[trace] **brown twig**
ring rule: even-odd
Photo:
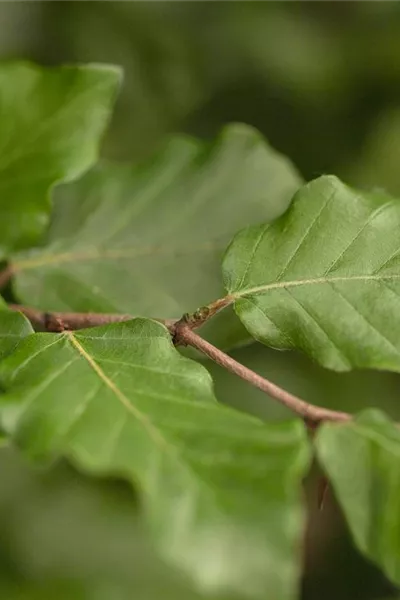
[[[202,338],[193,331],[193,323],[186,314],[181,320],[168,320],[156,319],[167,327],[171,334],[175,344],[189,345],[195,348],[224,368],[230,371],[277,400],[302,418],[312,428],[322,421],[330,421],[343,422],[351,420],[351,415],[344,412],[334,411],[310,404],[292,394],[254,372],[232,358]],[[134,318],[132,315],[122,314],[45,312],[24,305],[10,304],[9,308],[22,313],[38,328],[47,331],[53,331],[73,330],[104,325],[106,324],[125,321]]]
[[[126,321],[134,318],[132,315],[124,314],[86,313],[50,312],[44,312],[31,307],[17,304],[8,304],[10,309],[23,313],[29,320],[36,327],[46,331],[51,331],[74,330],[99,326],[112,323]],[[165,325],[172,334],[175,330],[174,328],[175,320],[169,320],[155,319]]]
[[[347,413],[331,410],[310,404],[292,394],[254,372],[232,358],[196,334],[183,320],[175,325],[175,339],[179,342],[193,347],[200,351],[222,367],[230,371],[277,400],[301,417],[308,423],[318,423],[322,421],[330,421],[343,422],[351,420],[351,415]]]
[[[0,290],[5,287],[8,282],[11,278],[13,274],[13,269],[11,265],[8,265],[4,270],[0,272]]]

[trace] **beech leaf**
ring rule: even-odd
[[[97,65],[50,68],[43,68],[23,62],[0,63],[0,259],[8,252],[37,242],[47,224],[51,206],[49,196],[52,186],[59,182],[72,180],[93,164],[97,156],[99,141],[109,119],[111,107],[121,76],[120,70],[116,67]]]
[[[155,158],[138,167],[104,163],[75,184],[60,189],[46,247],[29,251],[14,257],[13,264],[16,274],[15,290],[21,300],[47,310],[62,310],[128,313],[137,316],[178,318],[185,312],[194,310],[222,293],[219,271],[223,252],[230,238],[243,225],[277,217],[285,210],[301,179],[289,161],[270,148],[261,135],[250,127],[238,124],[226,127],[219,138],[211,145],[186,137],[172,138]],[[220,337],[234,341],[233,327],[238,329],[236,318],[225,315]]]
[[[34,332],[33,331],[31,324],[22,314],[9,310],[0,296],[0,360],[13,351],[21,339]]]
[[[300,549],[304,524],[304,510],[301,500],[301,480],[309,465],[310,451],[304,424],[299,420],[270,425],[218,404],[215,399],[210,376],[201,365],[181,356],[172,345],[170,335],[161,324],[145,319],[134,320],[76,332],[34,334],[20,343],[16,351],[0,363],[0,384],[7,391],[0,402],[0,414],[3,427],[16,443],[33,457],[42,458],[65,455],[90,473],[118,474],[125,477],[142,492],[143,506],[160,551],[181,569],[191,575],[203,591],[217,594],[226,592],[249,598],[291,599],[295,597],[301,565]]]
[[[356,192],[332,176],[324,176],[306,185],[296,193],[290,209],[275,223],[246,228],[236,236],[228,249],[223,263],[224,279],[238,315],[250,333],[258,340],[272,347],[301,349],[325,367],[341,371],[364,367],[400,371],[400,202],[381,193],[368,193]]]
[[[369,410],[359,415],[352,421],[343,425],[323,424],[317,435],[316,444],[318,456],[331,482],[344,513],[358,549],[366,556],[380,566],[393,582],[400,586],[400,432],[397,426],[382,413],[376,410]]]

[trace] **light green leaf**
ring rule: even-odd
[[[31,324],[22,314],[9,310],[0,296],[0,359],[4,358],[8,353],[12,352],[21,339],[34,332],[33,331]]]
[[[33,335],[21,343],[15,352],[0,364],[0,383],[9,393],[3,397],[0,414],[4,428],[19,446],[35,457],[66,455],[89,472],[122,474],[142,491],[145,511],[160,552],[195,579],[200,589],[212,593],[235,593],[247,598],[264,598],[267,592],[277,599],[295,598],[300,569],[300,545],[303,533],[304,513],[301,501],[301,481],[309,464],[310,455],[307,437],[301,420],[271,425],[216,404],[210,376],[202,366],[181,356],[172,345],[170,335],[161,324],[147,320],[135,320],[75,333]]]
[[[119,312],[151,317],[178,318],[185,312],[193,310],[222,293],[219,271],[220,260],[229,238],[244,224],[274,218],[285,210],[293,193],[300,186],[300,178],[290,162],[272,150],[255,130],[243,125],[233,125],[226,128],[218,140],[210,146],[186,137],[173,138],[156,158],[139,167],[103,164],[74,185],[65,187],[61,191],[46,247],[15,256],[13,263],[16,273],[16,292],[20,298],[42,309],[109,312]],[[230,342],[236,341],[230,327],[238,329],[234,315],[227,315],[218,332],[219,338],[227,336]]]
[[[122,485],[121,481],[90,478],[69,467],[61,460],[47,468],[36,468],[14,446],[0,449],[0,469],[2,480],[0,491],[0,551],[2,559],[2,575],[0,579],[0,597],[8,600],[59,599],[62,589],[69,600],[79,600],[78,589],[84,600],[158,600],[163,597],[172,600],[204,600],[204,596],[195,593],[186,578],[179,577],[175,569],[170,568],[155,553],[154,546],[137,508],[135,496],[127,485]],[[56,589],[51,585],[58,583]]]
[[[303,187],[296,195],[289,211],[273,224],[247,228],[235,237],[225,256],[223,268],[225,284],[235,303],[235,309],[241,320],[253,336],[267,345],[279,348],[300,348],[324,366],[341,372],[359,366],[400,371],[400,202],[379,193],[371,194],[355,192],[334,177],[324,176]]]
[[[52,68],[42,68],[25,63],[13,62],[0,65],[0,258],[12,249],[23,247],[37,242],[46,227],[50,210],[49,192],[55,183],[73,180],[94,163],[97,156],[99,141],[109,119],[111,106],[121,77],[120,70],[115,67],[98,65]]]
[[[317,435],[316,444],[318,456],[332,484],[345,515],[356,544],[363,554],[378,564],[395,584],[400,585],[400,431],[382,412],[370,410],[359,416],[353,421],[343,425],[327,424],[323,425]]]

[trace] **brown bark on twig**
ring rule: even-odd
[[[351,420],[351,415],[347,413],[332,410],[310,404],[278,386],[249,369],[196,334],[183,320],[175,326],[175,339],[179,342],[193,347],[200,351],[222,367],[237,375],[259,389],[277,400],[295,413],[303,418],[306,422],[318,423],[322,421],[328,421],[345,422]]]
[[[85,313],[61,312],[46,312],[27,306],[16,304],[8,304],[9,308],[22,313],[29,319],[34,326],[46,331],[52,331],[75,330],[93,327],[130,320],[136,317],[126,314]],[[175,321],[171,320],[153,319],[163,323],[172,332]]]
[[[303,419],[308,426],[312,429],[323,421],[346,422],[352,418],[350,414],[343,412],[331,410],[308,403],[254,372],[208,342],[193,331],[194,322],[186,316],[177,321],[156,319],[167,327],[176,345],[184,345],[191,346],[201,352],[221,366],[277,400]],[[135,318],[131,315],[90,313],[65,313],[55,312],[47,313],[27,306],[11,304],[9,308],[23,313],[36,327],[46,331],[56,331],[73,330],[98,326],[106,324],[124,321]]]

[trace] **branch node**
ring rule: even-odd
[[[49,332],[57,333],[61,333],[69,329],[61,318],[52,313],[46,312],[43,314],[44,328]]]
[[[218,299],[207,305],[202,306],[194,311],[193,313],[185,313],[180,321],[184,321],[187,326],[191,329],[196,329],[200,327],[207,321],[224,308],[230,305],[233,301],[233,297],[229,295],[225,296],[225,297]]]
[[[170,332],[174,345],[191,346],[201,352],[221,366],[277,400],[303,419],[306,425],[312,433],[322,421],[343,422],[348,421],[352,418],[350,414],[332,410],[310,404],[297,397],[254,372],[208,342],[192,330],[197,327],[222,308],[229,305],[233,301],[230,295],[205,307],[200,308],[192,314],[186,313],[177,321],[169,319],[165,320],[155,319],[165,325]],[[133,319],[132,315],[88,313],[70,313],[44,312],[27,306],[10,304],[8,308],[21,312],[35,325],[44,331],[60,332],[98,326]]]
[[[172,330],[170,330],[172,337],[173,344],[176,346],[180,345],[181,346],[186,346],[189,344],[184,340],[183,331],[186,329],[191,329],[193,324],[192,317],[189,313],[185,313],[182,317],[173,324]]]

